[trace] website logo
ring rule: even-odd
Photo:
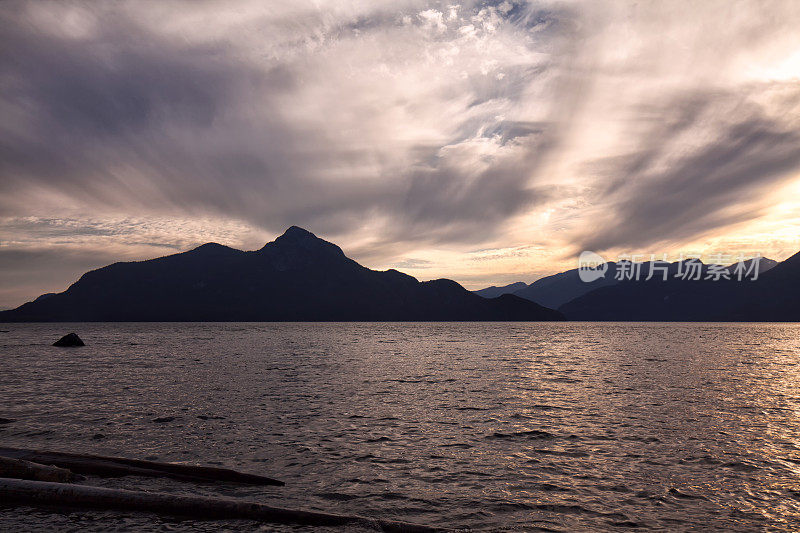
[[[578,274],[581,281],[588,283],[605,277],[609,266],[602,256],[592,251],[585,251],[580,254],[578,262]]]

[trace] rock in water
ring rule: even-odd
[[[60,347],[70,347],[85,346],[84,342],[81,339],[75,332],[69,334],[64,336],[53,344],[53,346]]]

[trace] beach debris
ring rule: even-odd
[[[306,525],[319,527],[330,526],[358,526],[391,533],[429,533],[451,531],[447,529],[379,519],[332,514],[315,511],[295,510],[269,506],[261,503],[224,498],[179,495],[172,493],[149,492],[49,482],[0,478],[0,500],[7,504],[12,502],[25,505],[77,507],[128,512],[152,512],[160,515],[189,516],[193,519],[212,519],[251,520],[269,523]]]
[[[53,344],[53,346],[60,347],[78,347],[85,346],[85,344],[82,340],[75,332],[67,334]]]
[[[0,457],[19,459],[44,464],[49,464],[68,469],[76,473],[104,477],[118,477],[130,475],[146,477],[167,478],[197,482],[228,482],[255,485],[284,486],[283,482],[272,478],[215,467],[157,462],[144,460],[102,456],[0,447]]]
[[[24,460],[4,457],[0,457],[0,477],[16,478],[20,479],[44,481],[66,483],[80,480],[84,478],[67,469],[49,465],[45,465]]]

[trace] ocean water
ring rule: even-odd
[[[280,478],[286,487],[249,487],[128,478],[89,480],[99,485],[247,498],[277,505],[480,530],[625,531],[636,527],[666,530],[800,530],[800,324],[393,323],[301,324],[227,323],[223,324],[0,324],[0,416],[17,420],[0,426],[0,445],[114,455],[223,466]],[[0,530],[259,530],[256,523],[180,521],[145,515],[3,507],[0,501]],[[88,343],[83,349],[58,349],[49,344],[74,330]],[[170,422],[153,422],[158,417],[176,417]]]

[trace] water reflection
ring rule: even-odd
[[[638,527],[796,530],[800,516],[799,325],[789,324],[159,324],[11,325],[0,336],[0,415],[18,421],[0,427],[0,442],[15,445],[212,463],[274,475],[288,482],[282,489],[200,486],[192,490],[256,498],[280,504],[490,530],[505,526],[570,530]],[[89,346],[78,351],[50,348],[53,338],[77,329]],[[26,523],[25,512],[0,512],[6,525]],[[186,491],[186,486],[165,481],[148,485],[161,490]],[[37,519],[56,527],[57,519],[38,512]],[[159,529],[157,522],[143,521],[135,527]],[[107,484],[125,486],[131,480],[105,480]],[[168,423],[153,422],[160,417],[175,417]]]

